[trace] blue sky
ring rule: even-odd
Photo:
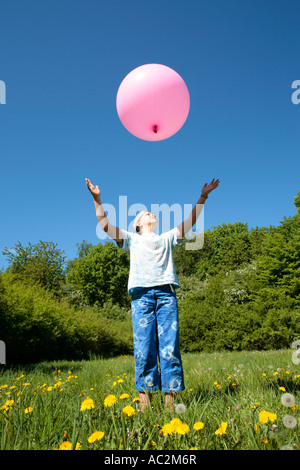
[[[6,84],[6,105],[0,105],[1,211],[1,232],[0,249],[13,247],[18,240],[24,245],[42,240],[56,242],[71,260],[77,254],[77,244],[84,239],[93,244],[99,243],[96,233],[97,222],[92,199],[86,188],[84,178],[88,177],[102,189],[102,202],[113,204],[118,211],[119,196],[126,195],[128,204],[194,204],[199,198],[203,184],[216,177],[222,180],[219,188],[211,194],[205,207],[205,228],[227,223],[244,222],[250,227],[278,225],[283,218],[296,214],[293,199],[300,187],[299,141],[300,123],[300,106],[292,103],[292,82],[300,79],[300,54],[299,1],[253,0],[151,0],[71,0],[2,0],[0,22],[0,79]],[[161,63],[174,69],[182,76],[190,92],[191,104],[189,116],[181,130],[171,138],[160,142],[148,142],[137,139],[122,126],[116,111],[116,94],[121,81],[134,68],[147,63]],[[7,266],[4,257],[0,254],[0,266]]]

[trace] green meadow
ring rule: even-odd
[[[134,360],[132,356],[123,356],[110,359],[92,359],[75,362],[69,361],[43,362],[36,365],[10,368],[2,366],[0,376],[0,450],[56,450],[66,449],[91,450],[96,449],[107,450],[260,450],[299,449],[299,381],[300,377],[299,366],[292,359],[293,350],[201,353],[184,353],[183,360],[186,389],[176,396],[175,408],[166,410],[161,392],[153,394],[151,407],[141,414],[134,378]]]

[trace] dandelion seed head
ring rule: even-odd
[[[297,421],[295,417],[291,415],[285,415],[283,418],[283,422],[284,426],[290,429],[292,429],[296,427],[297,425]]]
[[[180,403],[178,404],[177,404],[175,408],[175,412],[180,415],[185,413],[186,412],[186,408],[184,404]]]
[[[295,404],[295,398],[292,394],[288,393],[284,393],[281,398],[282,405],[286,407],[290,407],[290,408],[294,406]]]

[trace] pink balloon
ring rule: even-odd
[[[178,73],[169,67],[158,64],[147,64],[138,67],[130,72],[123,80],[118,90],[116,102],[117,110],[120,119],[125,128],[132,134],[141,139],[151,141],[158,141],[169,138],[173,135],[182,127],[186,120],[189,113],[190,105],[190,98],[188,89],[184,81]]]

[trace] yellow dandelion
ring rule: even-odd
[[[33,410],[33,408],[32,407],[28,407],[24,410],[25,414],[31,413]]]
[[[104,400],[104,405],[107,407],[111,407],[118,402],[118,400],[116,396],[112,394],[110,394],[106,396]]]
[[[185,423],[181,423],[176,427],[175,432],[177,434],[184,435],[188,433],[190,430],[189,426]]]
[[[228,424],[227,422],[222,422],[220,426],[215,432],[216,435],[225,435],[226,433],[227,428]]]
[[[124,416],[130,417],[131,416],[135,414],[135,410],[134,408],[130,406],[125,406],[127,407],[124,407],[122,411]]]
[[[262,443],[267,444],[268,442],[268,440],[264,437],[262,437],[261,440]]]
[[[120,400],[121,398],[122,400],[128,398],[129,398],[129,394],[128,393],[124,393],[120,396]]]
[[[59,446],[59,450],[72,450],[72,443],[69,441],[63,441],[61,445]],[[75,447],[75,450],[80,450],[81,448],[81,446],[78,442]]]
[[[196,422],[193,427],[195,430],[202,430],[204,427],[204,423],[202,422]]]
[[[88,442],[90,443],[93,443],[99,441],[103,438],[104,434],[104,432],[100,431],[95,431],[95,432],[91,434],[92,435],[88,438]]]
[[[264,410],[261,410],[259,414],[259,421],[262,423],[266,424],[269,420],[271,421],[275,421],[277,419],[277,415]]]
[[[140,402],[140,398],[138,397],[134,397],[132,401],[134,402],[132,403],[139,402]]]
[[[168,423],[164,425],[161,430],[159,434],[162,434],[166,436],[166,435],[170,435],[174,433],[174,426],[172,424]]]
[[[88,397],[82,402],[81,407],[81,411],[93,409],[95,407],[93,399],[92,399]]]

